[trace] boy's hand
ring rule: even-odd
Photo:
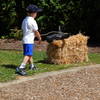
[[[41,44],[42,39],[40,38],[38,43]]]
[[[42,39],[40,33],[38,31],[34,31],[35,35],[38,39],[39,41],[39,45],[41,43]]]

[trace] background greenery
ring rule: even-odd
[[[41,33],[46,33],[53,30],[58,30],[58,26],[61,25],[62,31],[72,33],[70,34],[75,34],[79,32],[79,31],[84,32],[85,35],[89,35],[90,37],[91,42],[100,43],[100,33],[99,35],[100,29],[99,31],[100,25],[100,0],[0,0],[0,36],[6,36],[10,37],[9,34],[12,31],[10,30],[16,28],[20,29],[20,28],[22,21],[26,14],[25,12],[25,8],[30,4],[35,4],[42,8],[43,8],[43,12],[38,15],[37,21],[39,25],[39,30],[40,28]]]

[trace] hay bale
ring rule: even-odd
[[[48,44],[47,51],[47,56],[48,56],[47,60],[49,63],[60,64],[68,64],[81,62],[88,61],[88,50],[87,43],[88,37],[81,34],[77,34],[77,35],[70,36],[69,38],[61,40],[54,40],[52,43]]]

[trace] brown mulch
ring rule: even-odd
[[[78,70],[76,70],[76,68],[71,71],[66,71],[65,73],[65,69],[62,73],[58,72],[57,74],[54,75],[51,71],[50,73],[52,73],[46,76],[47,73],[44,73],[46,77],[43,77],[26,81],[25,81],[21,83],[10,84],[7,86],[0,87],[0,100],[100,100],[100,65],[91,65],[91,67],[87,66],[84,69],[84,67]]]
[[[0,50],[22,50],[23,49],[22,45],[22,41],[20,41],[12,39],[0,39]],[[40,46],[38,43],[38,41],[35,41],[36,47],[35,45],[35,50],[39,51],[44,50],[48,49],[47,48],[48,43],[45,41],[41,42]],[[94,46],[96,47],[90,46],[89,47],[89,53],[100,53],[100,46]]]
[[[19,50],[19,51],[23,49],[22,41],[11,39],[0,39],[0,50]],[[35,45],[36,43],[35,48],[35,49],[39,51],[43,50],[47,50],[46,49],[48,43],[44,41],[42,42],[40,43],[42,44],[38,44],[38,41],[35,41]]]

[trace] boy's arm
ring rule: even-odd
[[[34,31],[36,37],[38,38],[39,42],[40,43],[42,39],[40,33],[38,31]]]

